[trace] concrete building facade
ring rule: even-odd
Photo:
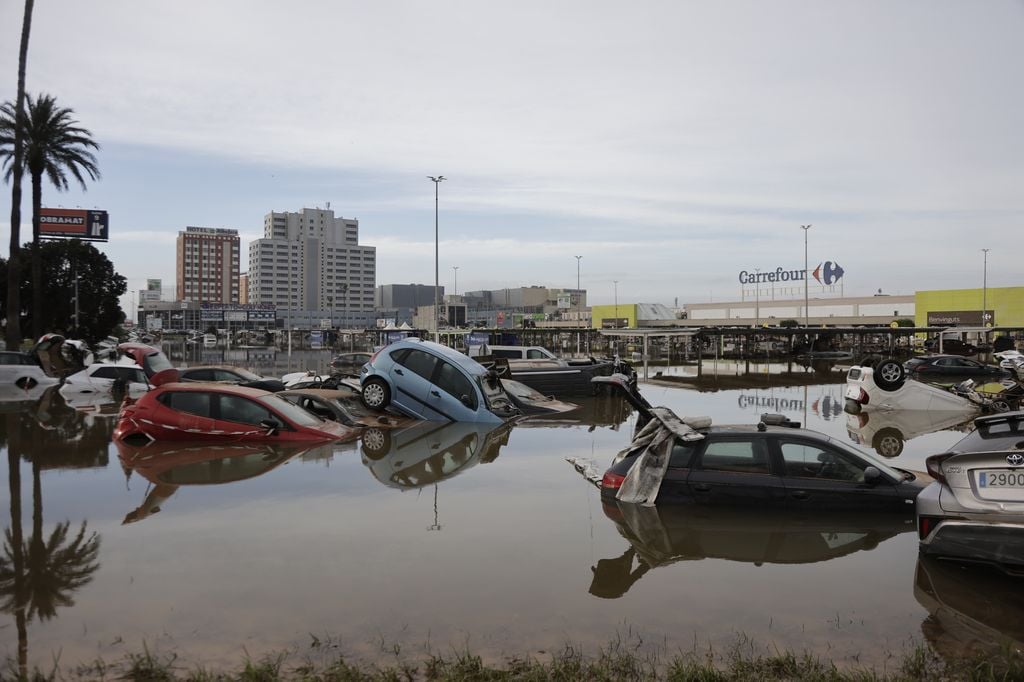
[[[176,253],[176,296],[178,300],[200,303],[239,303],[240,244],[238,231],[233,229],[190,227],[178,233]]]
[[[249,246],[248,298],[249,304],[272,305],[279,311],[328,311],[330,318],[339,317],[362,321],[372,316],[374,308],[376,269],[376,247],[359,245],[358,220],[336,217],[333,210],[304,208],[299,212],[272,212],[265,215],[264,237],[253,241]]]

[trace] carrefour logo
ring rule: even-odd
[[[831,261],[826,261],[822,264],[819,264],[812,273],[815,279],[820,283],[824,285],[829,285],[833,284],[843,277],[844,271],[841,266]]]
[[[781,267],[772,270],[758,271],[752,272],[744,270],[739,273],[739,280],[741,284],[752,284],[786,282],[800,282],[806,278],[806,271],[802,269],[786,270]],[[818,282],[824,285],[832,285],[843,277],[844,271],[838,264],[832,261],[826,261],[817,266],[811,273]]]

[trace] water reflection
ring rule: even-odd
[[[975,410],[957,411],[931,410],[886,410],[884,411],[864,411],[856,415],[847,415],[847,426],[849,437],[854,443],[872,448],[881,456],[888,458],[898,457],[904,451],[905,442],[922,435],[946,429],[965,431],[970,429],[976,414]]]
[[[408,427],[399,429],[367,429],[362,441],[363,464],[368,467],[375,479],[387,486],[402,489],[414,489],[439,482],[463,472],[478,463],[488,463],[497,458],[501,447],[507,444],[512,428],[511,424],[454,423],[418,422]]]
[[[1024,593],[1020,588],[1019,578],[1007,576],[989,567],[964,565],[922,556],[918,559],[915,578],[914,594],[919,603],[929,611],[921,626],[922,633],[937,652],[950,661],[969,656],[993,655],[1006,650],[1019,651],[1024,647]]]
[[[760,565],[766,563],[789,564],[822,562],[863,550],[872,550],[883,540],[914,530],[913,517],[899,514],[849,514],[818,512],[814,514],[719,508],[710,510],[688,507],[648,507],[618,502],[603,505],[604,511],[630,545],[619,557],[597,561],[589,593],[602,598],[613,599],[620,597],[650,569],[683,561],[694,561],[709,558],[749,563]]]
[[[141,505],[127,513],[122,523],[126,524],[140,521],[160,511],[164,502],[183,485],[220,485],[261,476],[296,456],[309,454],[309,450],[316,450],[318,457],[333,456],[333,451],[322,452],[326,446],[312,447],[299,445],[287,446],[256,443],[216,444],[186,444],[171,442],[155,441],[143,446],[134,446],[121,442],[117,443],[119,458],[129,482],[133,474],[137,474],[153,485],[148,490]]]
[[[578,408],[569,412],[531,415],[528,419],[518,423],[517,428],[543,428],[588,426],[591,432],[599,427],[607,427],[616,430],[629,419],[634,410],[627,400],[619,393],[610,391],[595,396],[575,398],[574,402],[578,404]]]

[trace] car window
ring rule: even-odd
[[[550,355],[538,349],[531,349],[527,351],[527,359],[550,359]]]
[[[232,382],[238,382],[244,380],[240,376],[232,372],[224,370],[216,370],[212,372],[213,380],[217,381]]]
[[[942,367],[950,367],[954,365],[953,359],[949,358],[939,358],[933,363],[937,366]]]
[[[864,481],[864,473],[867,463],[850,457],[847,453],[822,445],[796,441],[779,441],[787,476],[859,483]]]
[[[173,367],[168,358],[162,353],[152,353],[144,357],[144,366],[148,372],[152,375],[169,368]]]
[[[259,397],[256,401],[266,406],[274,412],[281,414],[292,422],[300,425],[319,429],[323,428],[324,424],[322,420],[300,407],[274,394],[267,394]]]
[[[522,359],[523,357],[522,351],[517,349],[492,349],[491,352],[492,356],[509,359]]]
[[[159,399],[164,404],[171,409],[178,411],[205,417],[211,417],[211,394],[200,392],[168,392],[161,395]]]
[[[669,460],[668,467],[681,468],[689,468],[696,448],[694,442],[686,442],[676,439],[673,444]]]
[[[740,440],[720,440],[707,443],[701,459],[701,468],[707,470],[730,471],[748,473],[770,473],[769,463],[766,450],[762,440],[738,439]]]
[[[194,369],[192,370],[187,370],[181,374],[183,377],[191,380],[200,381],[213,381],[213,374],[212,370],[206,369]]]
[[[389,354],[393,361],[400,364],[403,364],[403,361],[410,351],[410,349],[404,348],[390,352]]]
[[[100,367],[93,371],[92,376],[93,378],[104,379],[117,379],[118,377],[115,366],[104,366],[104,367]]]
[[[441,360],[435,385],[459,400],[464,396],[469,397],[469,406],[475,410],[478,405],[477,397],[470,381],[458,368],[447,362]]]
[[[263,421],[274,418],[274,416],[265,406],[245,397],[225,394],[220,394],[219,399],[219,419],[253,425],[258,425]]]
[[[402,362],[400,363],[416,374],[428,380],[432,379],[433,374],[437,361],[436,357],[420,350],[411,349]]]
[[[129,382],[142,383],[146,383],[146,376],[141,368],[133,367],[115,367],[117,377]]]

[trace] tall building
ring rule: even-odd
[[[377,287],[376,295],[377,299],[376,304],[378,308],[388,309],[397,308],[415,308],[434,305],[435,287],[431,285],[415,284],[390,284]],[[438,303],[443,302],[445,295],[444,286],[440,286],[437,291]]]
[[[376,247],[359,245],[357,220],[335,217],[333,210],[304,208],[301,212],[273,212],[265,215],[264,238],[252,241],[249,247],[248,291],[250,304],[274,304],[278,310],[301,311],[331,311],[331,315],[353,322],[366,320],[373,313],[376,275]]]
[[[240,242],[237,230],[231,229],[196,227],[187,227],[185,231],[178,233],[176,271],[178,300],[202,303],[239,303],[239,281],[240,265],[239,258]]]

